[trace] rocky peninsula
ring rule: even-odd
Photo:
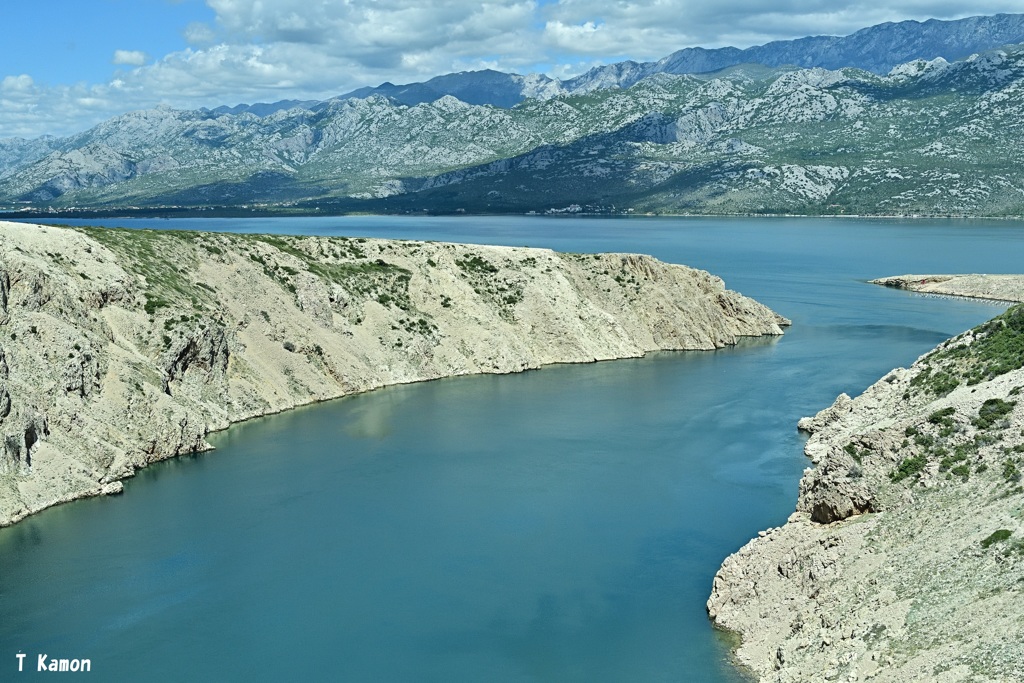
[[[798,423],[810,435],[804,451],[816,467],[804,471],[796,511],[782,527],[766,530],[724,562],[715,579],[707,611],[715,624],[742,636],[736,658],[762,682],[848,681],[1022,681],[1024,675],[1024,417],[1024,306],[1017,306],[986,323],[945,342],[906,369],[895,369],[856,398],[841,394],[832,406]],[[1024,301],[1024,276],[926,276],[908,275],[874,282],[949,295]]]
[[[0,222],[0,527],[50,506],[77,498],[122,491],[122,481],[151,462],[209,448],[204,437],[237,421],[389,385],[464,374],[517,372],[550,364],[633,357],[661,349],[714,349],[735,343],[740,336],[779,335],[787,321],[755,301],[726,289],[721,279],[701,271],[634,254],[561,254],[548,250],[406,241],[59,227]]]
[[[871,283],[920,293],[1015,302],[1024,302],[1024,275],[1000,274],[962,274],[958,275],[903,275],[880,278],[870,281]]]

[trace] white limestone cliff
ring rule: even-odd
[[[517,372],[546,364],[635,357],[656,349],[713,349],[735,343],[739,336],[778,335],[786,321],[756,302],[726,289],[720,279],[705,272],[630,254],[564,255],[547,250],[386,240],[64,228],[0,222],[0,526],[62,501],[121,490],[121,481],[151,462],[206,448],[205,434],[241,420],[388,385],[464,374]]]

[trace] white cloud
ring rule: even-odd
[[[950,0],[894,0],[884,4],[866,0],[779,0],[769,3],[758,0],[561,0],[547,7],[546,41],[554,45],[563,45],[569,36],[585,37],[588,23],[598,28],[587,40],[629,51],[634,59],[655,59],[686,46],[718,47],[730,45],[742,48],[775,40],[784,40],[807,35],[846,35],[868,26],[888,21],[962,18],[966,16],[1022,12],[1020,3],[1015,0],[996,0],[966,3]],[[579,49],[587,49],[589,42],[579,43]]]
[[[7,75],[0,83],[0,136],[74,133],[123,111],[165,104],[185,108],[293,98],[322,98],[385,81],[407,83],[454,71],[489,68],[523,73],[539,69],[565,79],[600,63],[624,59],[655,60],[684,47],[733,45],[740,47],[813,34],[846,34],[879,22],[1021,11],[1018,0],[977,0],[967,10],[960,0],[894,0],[884,5],[864,0],[713,0],[557,0],[551,3],[521,0],[206,0],[216,17],[209,23],[194,22],[180,29],[191,48],[151,59],[142,51],[116,50],[114,64],[135,68],[113,72],[110,83],[42,86],[27,75]]]
[[[145,52],[132,50],[123,50],[119,49],[114,52],[112,63],[116,65],[139,66],[143,66],[147,60],[147,56]]]
[[[28,74],[23,74],[16,76],[7,76],[0,83],[0,90],[7,92],[25,92],[31,90],[34,85],[34,80]]]
[[[183,36],[190,45],[199,46],[207,46],[216,42],[216,34],[212,27],[205,23],[201,22],[191,22],[185,28],[183,32]]]

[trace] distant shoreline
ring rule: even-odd
[[[901,214],[822,214],[800,213],[707,213],[573,212],[538,212],[512,211],[486,212],[414,210],[400,210],[384,212],[362,211],[299,211],[256,209],[248,209],[237,207],[196,207],[178,209],[152,208],[104,210],[90,209],[0,211],[0,220],[24,222],[70,219],[127,219],[150,218],[156,219],[195,218],[270,218],[347,217],[361,216],[372,217],[446,217],[469,218],[518,216],[529,218],[744,218],[867,219],[926,220],[967,220],[1024,221],[1024,214],[1014,215],[926,214],[921,213]]]

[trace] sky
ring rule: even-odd
[[[366,85],[422,81],[444,73],[488,68],[569,78],[597,65],[626,60],[651,61],[686,47],[744,47],[810,35],[844,35],[884,21],[946,19],[1023,10],[1019,0],[975,0],[970,4],[945,0],[891,0],[885,3],[850,0],[317,0],[2,0],[5,34],[0,56],[0,138],[73,134],[124,112],[162,106],[192,108],[294,99],[326,99]]]

